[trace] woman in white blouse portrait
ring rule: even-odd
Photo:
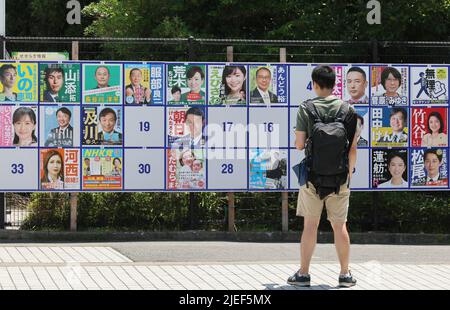
[[[408,182],[403,179],[403,175],[406,169],[406,160],[401,154],[397,152],[389,153],[388,160],[388,170],[392,178],[385,182],[378,185],[378,188],[399,188],[408,187]]]

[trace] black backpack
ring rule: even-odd
[[[309,100],[305,102],[306,110],[313,124],[311,135],[306,142],[305,153],[308,172],[308,180],[315,186],[317,193],[322,199],[332,192],[339,193],[340,186],[346,182],[348,174],[349,159],[348,161],[349,142],[345,122],[349,111],[349,107],[348,103],[343,102],[340,107],[334,118],[328,115],[320,116],[313,102]]]

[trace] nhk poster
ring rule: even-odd
[[[122,149],[114,148],[107,148],[103,149],[97,148],[87,148],[82,150],[82,179],[83,181],[82,188],[89,190],[118,190],[122,189],[123,179],[122,163],[123,163]]]

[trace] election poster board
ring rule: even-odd
[[[304,151],[297,150],[295,144],[299,108],[305,101],[316,98],[311,75],[317,63],[233,63],[78,61],[32,59],[0,62],[0,159],[0,191],[74,191],[298,191],[300,185],[292,168],[304,158]],[[357,115],[357,162],[349,187],[357,191],[449,190],[449,64],[346,64],[331,64],[336,77],[332,95],[347,103]]]

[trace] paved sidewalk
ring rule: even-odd
[[[112,289],[121,290],[162,289],[173,290],[177,289],[198,290],[206,289],[239,290],[247,289],[252,290],[319,290],[336,289],[339,267],[337,263],[319,262],[311,266],[312,288],[299,288],[285,284],[286,280],[299,266],[294,263],[260,262],[162,262],[155,261],[143,262],[134,262],[111,247],[105,246],[50,246],[0,246],[0,289],[18,289],[85,290]],[[435,264],[387,263],[376,261],[368,261],[351,264],[352,272],[358,281],[358,285],[349,289],[362,290],[395,289],[399,290],[410,289],[427,289],[450,290],[450,264]]]

